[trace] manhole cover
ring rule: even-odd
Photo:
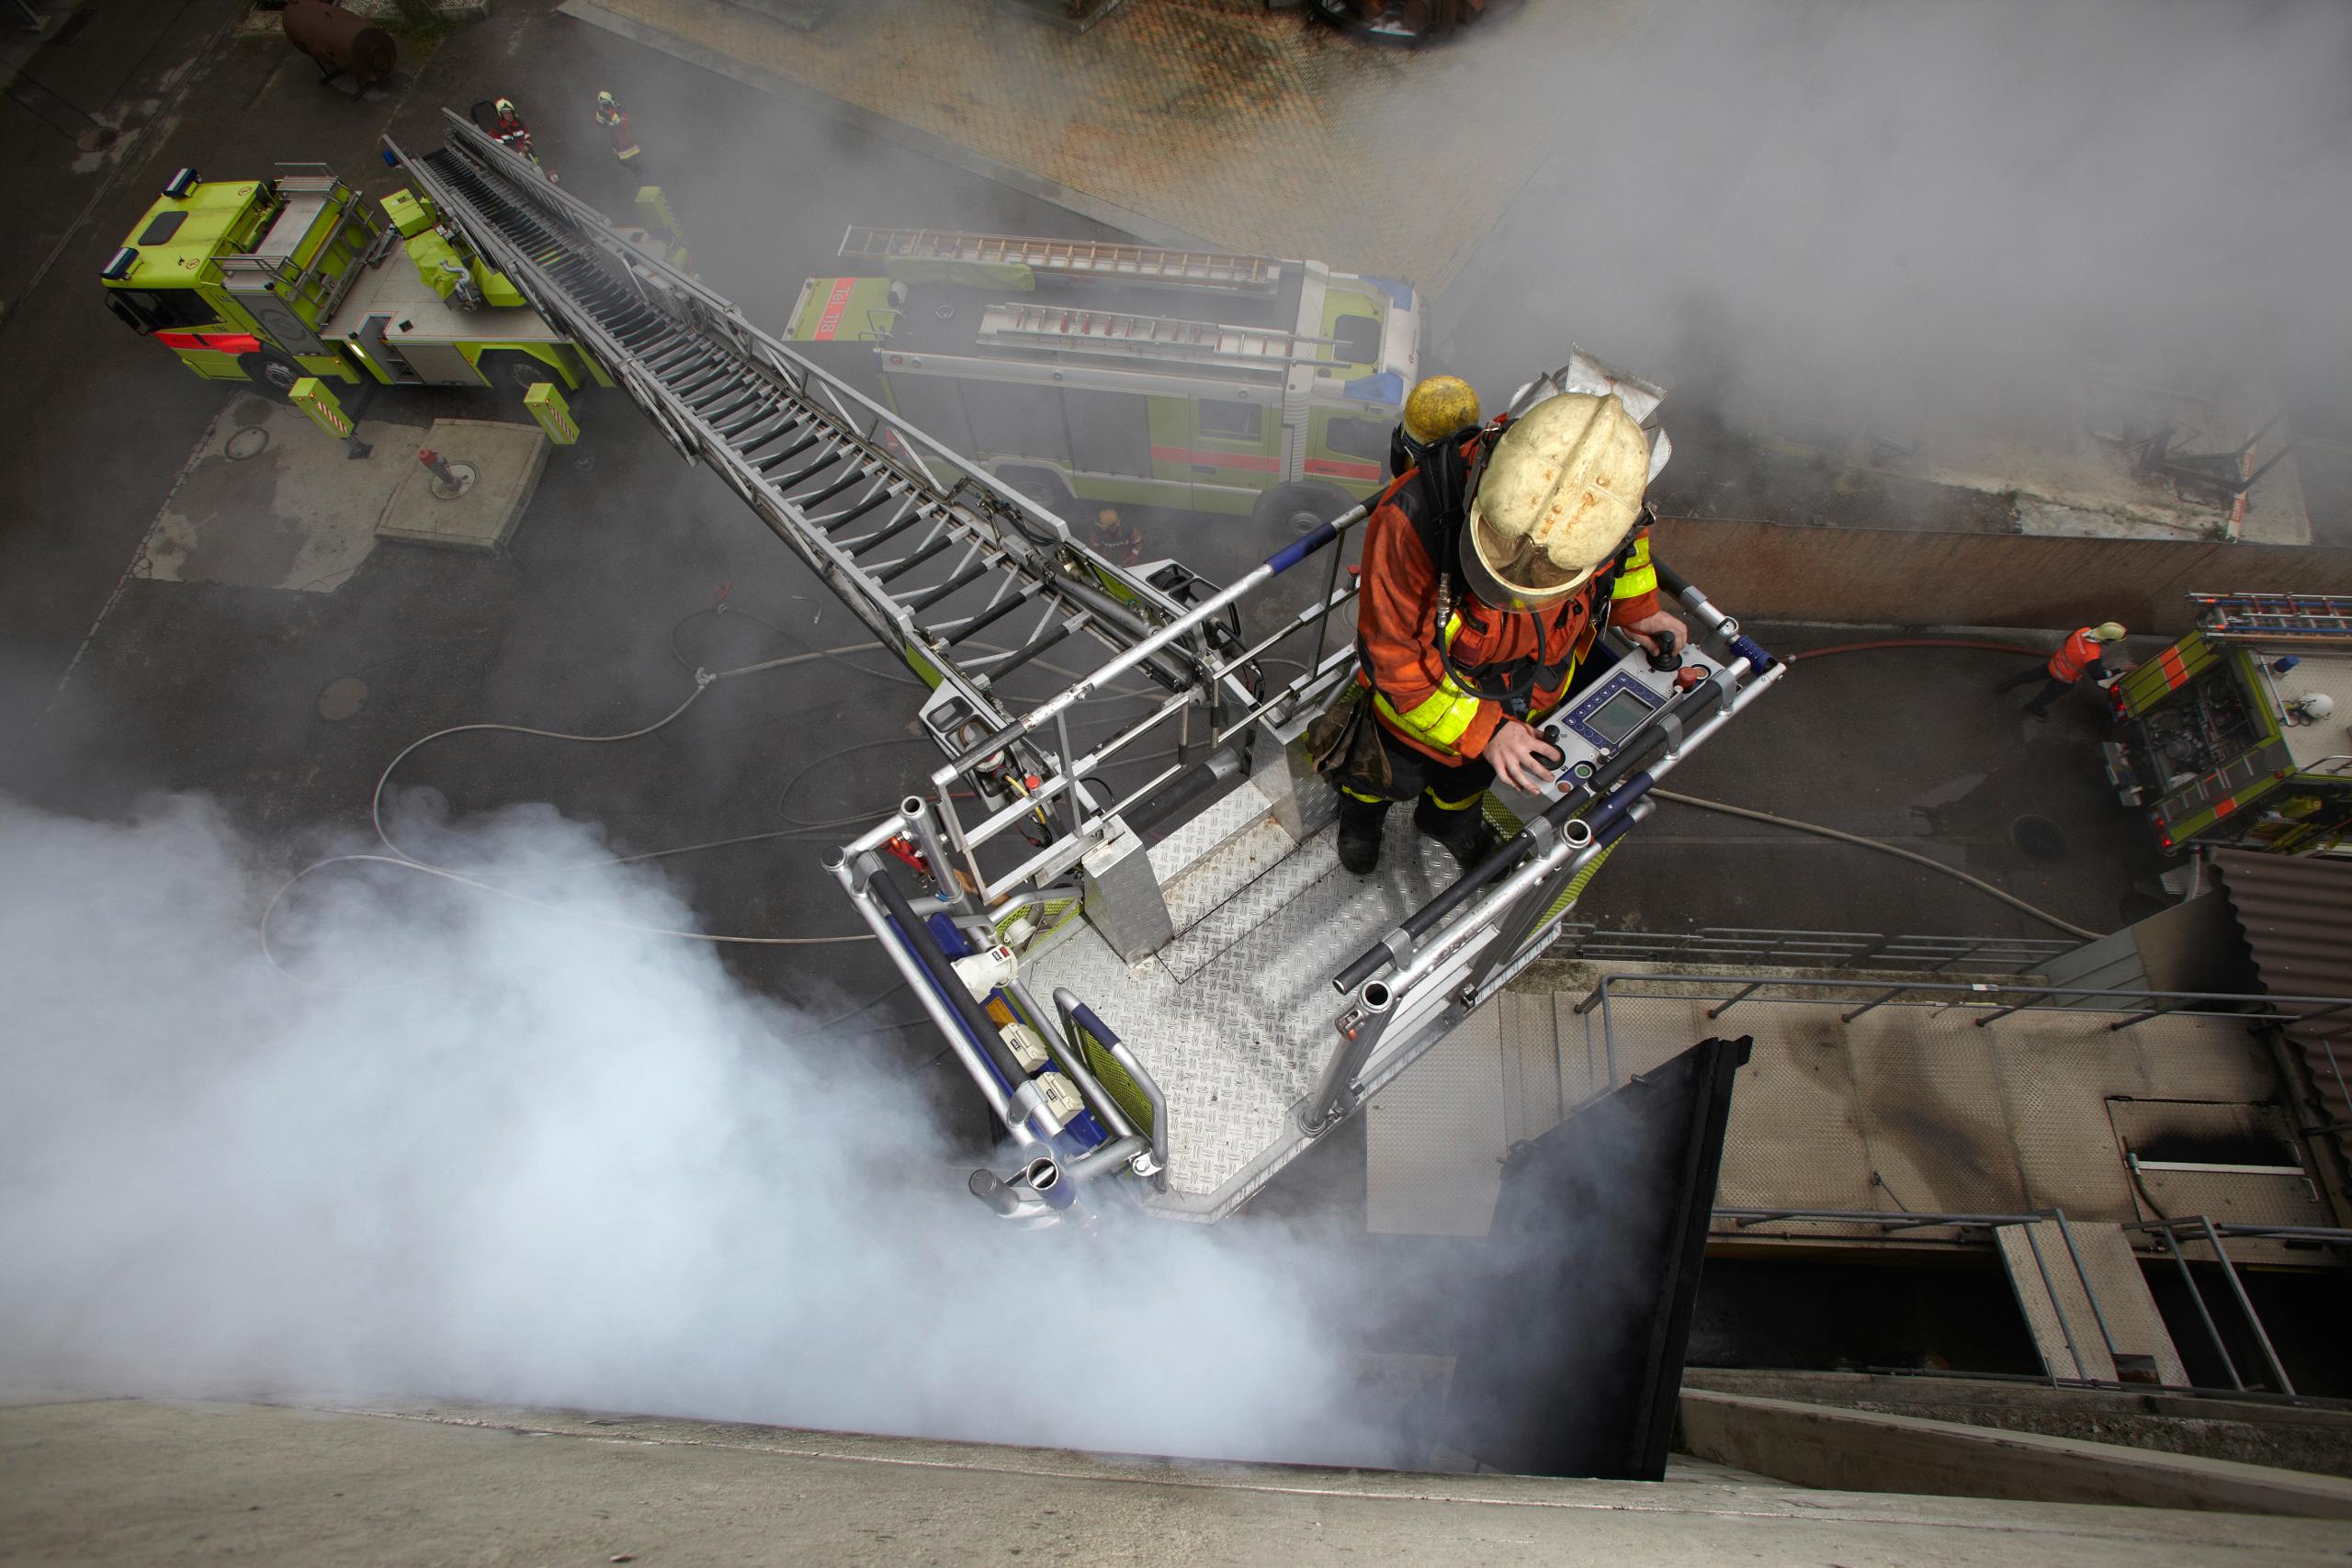
[[[2016,847],[2030,857],[2045,862],[2057,862],[2064,859],[2067,853],[2066,837],[2063,829],[2048,818],[2030,815],[2015,819],[2010,831],[2010,838]]]
[[[93,126],[76,136],[76,146],[83,152],[95,152],[109,149],[119,138],[119,132],[113,128],[103,126]]]
[[[367,697],[368,688],[364,682],[355,677],[342,677],[332,682],[322,689],[318,701],[318,711],[322,718],[332,721],[347,719],[358,711]]]
[[[234,432],[228,439],[224,447],[225,456],[231,461],[243,461],[257,455],[267,447],[269,436],[266,429],[257,425],[246,425]]]

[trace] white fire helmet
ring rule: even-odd
[[[1528,609],[1556,602],[1579,588],[1617,553],[1640,519],[1649,470],[1648,440],[1618,397],[1566,392],[1540,402],[1504,431],[1484,468],[1463,530],[1462,566],[1467,583],[1482,601],[1500,609]]]
[[[2333,716],[2335,710],[2335,699],[2326,693],[2313,693],[2303,696],[2290,705],[2303,724],[2313,724],[2324,721]]]

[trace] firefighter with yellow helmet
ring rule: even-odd
[[[1657,575],[1649,561],[1644,498],[1650,467],[1648,439],[1617,397],[1566,393],[1545,399],[1516,420],[1482,429],[1476,393],[1456,377],[1431,377],[1412,389],[1391,446],[1396,479],[1367,521],[1363,549],[1357,685],[1308,739],[1341,795],[1338,855],[1352,873],[1375,868],[1390,804],[1415,799],[1414,824],[1468,866],[1492,845],[1477,806],[1495,777],[1523,791],[1542,789],[1559,756],[1532,726],[1613,660],[1593,654],[1604,627],[1614,625],[1654,651],[1687,636],[1683,623],[1659,609]]]

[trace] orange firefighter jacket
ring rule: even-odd
[[[2094,666],[2101,666],[2103,645],[2091,637],[2091,628],[2084,627],[2073,632],[2048,661],[2047,670],[2052,679],[2071,683],[2079,680],[2087,670]]]
[[[1404,743],[1443,762],[1478,756],[1506,716],[1502,703],[1466,693],[1447,672],[1435,643],[1434,615],[1438,572],[1420,534],[1391,494],[1367,521],[1363,557],[1359,626],[1363,661],[1357,681],[1371,689],[1377,721]],[[1604,624],[1623,625],[1647,617],[1658,610],[1657,585],[1645,527],[1634,534],[1612,588],[1605,622],[1595,621],[1597,581],[1538,611],[1501,612],[1484,604],[1457,582],[1457,599],[1445,633],[1453,661],[1482,686],[1481,674],[1521,660],[1539,661],[1545,675],[1530,694],[1529,714],[1539,716],[1555,705]]]

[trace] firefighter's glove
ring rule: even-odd
[[[1552,783],[1553,772],[1562,761],[1562,754],[1528,725],[1517,720],[1505,720],[1488,739],[1483,753],[1503,782],[1527,794],[1539,794]]]

